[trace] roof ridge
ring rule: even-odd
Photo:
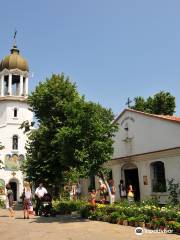
[[[123,113],[127,111],[141,114],[143,115],[157,118],[169,121],[180,123],[180,116],[175,116],[165,115],[161,115],[153,114],[149,113],[136,110],[128,108],[125,108],[114,120],[114,122],[118,120],[123,114]]]

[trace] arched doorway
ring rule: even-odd
[[[134,197],[135,201],[139,201],[140,199],[140,195],[139,180],[138,169],[136,165],[132,164],[125,164],[122,169],[122,174],[124,177],[125,182],[126,186],[127,189],[130,184],[131,184],[133,188],[134,192]]]
[[[17,182],[12,180],[12,181],[9,182],[10,185],[13,192],[14,197],[14,201],[17,201]]]

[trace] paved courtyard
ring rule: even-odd
[[[140,236],[136,236],[135,231],[134,233],[135,228],[131,227],[125,227],[120,225],[112,224],[101,222],[84,220],[76,217],[66,216],[59,216],[54,218],[36,217],[33,216],[31,219],[23,219],[23,211],[16,211],[16,215],[15,218],[9,218],[6,209],[0,209],[0,240],[36,240],[40,239],[47,240],[96,240],[137,240],[135,239],[144,240],[173,240],[180,239],[180,236],[172,234],[149,233],[145,233]]]

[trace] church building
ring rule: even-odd
[[[140,200],[153,198],[157,198],[161,203],[165,203],[167,200],[169,195],[167,189],[169,180],[174,179],[174,183],[180,183],[180,117],[149,114],[130,109],[125,109],[114,121],[118,123],[119,129],[114,138],[114,153],[112,159],[109,164],[112,170],[113,179],[114,179],[117,191],[116,194],[116,200],[120,199],[118,188],[121,178],[126,185],[132,184],[134,191],[136,200]]]
[[[27,120],[31,122],[33,118],[33,114],[28,108],[27,98],[28,94],[28,83],[29,69],[27,61],[20,55],[20,52],[15,43],[14,44],[9,55],[4,57],[0,64],[0,143],[4,148],[0,152],[0,197],[4,197],[5,191],[5,185],[9,182],[14,193],[15,201],[20,201],[20,197],[22,193],[23,189],[23,174],[21,170],[21,165],[25,157],[25,145],[27,137],[20,128],[22,123]]]

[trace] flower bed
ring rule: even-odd
[[[173,230],[173,232],[180,233],[180,206],[169,206],[161,207],[156,204],[152,202],[148,202],[134,203],[129,205],[128,202],[123,202],[117,203],[113,205],[96,204],[95,207],[85,201],[75,200],[70,201],[66,200],[57,200],[53,202],[53,208],[57,214],[70,214],[75,211],[79,212],[83,218],[87,218],[93,220],[103,221],[112,223],[117,224],[122,224],[124,225],[145,227],[151,229],[157,229],[161,230],[165,229],[169,230]]]
[[[145,227],[151,229],[159,229],[161,230],[166,229],[173,230],[173,232],[180,233],[180,206],[173,207],[173,206],[160,207],[156,205],[152,204],[144,204],[146,203],[138,204],[132,204],[130,205],[126,203],[118,203],[120,204],[115,204],[111,206],[109,205],[97,204],[95,209],[90,209],[89,206],[83,206],[81,209],[81,213],[86,211],[86,217],[92,220],[106,221],[107,222],[121,224],[125,225]]]

